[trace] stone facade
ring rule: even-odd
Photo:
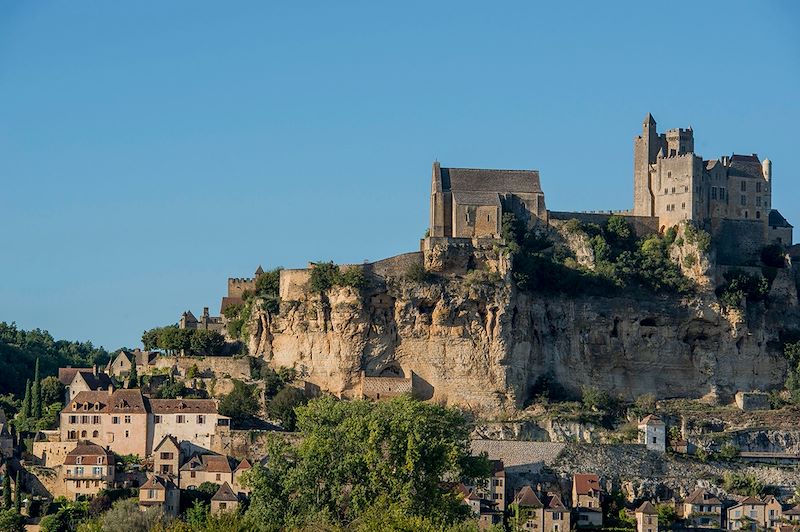
[[[654,415],[650,415],[642,419],[638,425],[639,435],[639,442],[645,445],[647,449],[659,452],[666,452],[666,426],[662,419]]]
[[[115,462],[113,453],[95,444],[81,442],[65,457],[63,476],[68,497],[74,500],[81,496],[92,496],[102,489],[114,488],[115,470]]]
[[[143,510],[153,507],[160,507],[167,516],[175,517],[179,514],[180,506],[180,491],[170,478],[157,475],[153,475],[148,481],[139,488],[139,507]]]
[[[735,400],[737,407],[746,412],[757,410],[769,410],[771,407],[768,393],[753,391],[748,392],[740,391],[735,394]]]
[[[219,316],[210,316],[208,307],[204,307],[200,319],[196,318],[190,310],[183,313],[179,321],[179,329],[206,330],[217,332],[224,335],[226,330],[223,317]]]

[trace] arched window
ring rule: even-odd
[[[81,438],[85,438],[87,436],[87,432],[86,430],[82,430],[81,433]]]
[[[94,430],[92,434],[93,439],[94,438],[98,438],[99,436],[99,431],[95,430]]]

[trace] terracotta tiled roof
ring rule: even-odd
[[[707,505],[721,505],[721,501],[715,496],[710,494],[703,489],[699,488],[692,492],[689,496],[684,499],[684,503],[696,505],[700,504]],[[706,494],[708,496],[706,499]]]
[[[646,501],[637,508],[636,513],[642,513],[648,515],[657,515],[657,512],[655,508],[649,501]]]
[[[176,487],[172,481],[168,479],[163,478],[157,475],[155,475],[149,479],[139,488],[140,490],[153,489],[161,490],[172,489],[176,489]]]
[[[216,473],[231,473],[232,470],[227,456],[215,455],[202,455],[201,459],[204,465],[205,471]]]
[[[763,501],[757,498],[752,496],[748,496],[741,499],[739,501],[735,506],[746,505],[766,505]]]
[[[797,505],[788,510],[783,511],[784,516],[785,515],[800,515],[800,504]]]
[[[566,512],[567,509],[561,500],[560,496],[552,493],[545,496],[546,506],[547,510],[555,511],[559,511]]]
[[[96,458],[99,457],[105,457],[106,459],[104,465],[114,465],[113,453],[95,444],[89,443],[79,443],[76,447],[67,454],[64,461],[64,465],[77,465],[77,457],[88,457],[90,460],[84,460],[82,465],[88,465],[92,464],[97,465]]]
[[[165,435],[155,448],[153,450],[154,453],[158,451],[163,446],[169,442],[179,451],[180,447],[178,440],[173,436],[168,434],[169,435]]]
[[[592,491],[601,491],[598,476],[595,474],[574,474],[573,480],[577,495],[587,495]]]
[[[248,460],[245,458],[238,464],[235,470],[236,471],[248,470],[252,467]]]
[[[520,506],[536,508],[543,508],[543,505],[533,490],[530,485],[525,485],[517,494],[514,500],[514,503]]]
[[[111,394],[107,391],[83,391],[77,394],[75,398],[61,410],[62,413],[79,412],[88,412],[142,414],[147,413],[145,402],[140,390],[136,389],[127,389],[123,390],[116,390]]]
[[[217,413],[217,401],[209,399],[150,399],[149,401],[151,410],[154,414],[183,413],[191,414],[192,413]]]
[[[238,499],[227,482],[224,482],[217,491],[212,497],[211,501],[231,502],[238,501]]]

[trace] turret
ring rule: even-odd
[[[762,172],[766,181],[772,181],[772,165],[771,160],[765,158],[762,162]]]

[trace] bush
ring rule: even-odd
[[[638,396],[635,400],[635,405],[637,410],[641,414],[651,413],[655,411],[656,405],[656,398],[654,394],[647,393]]]
[[[692,268],[697,262],[697,258],[695,254],[691,253],[684,256],[683,261],[683,265],[687,268]]]
[[[752,474],[738,473],[727,471],[723,477],[723,487],[726,491],[745,496],[760,496],[765,488],[764,484],[760,481]]]
[[[296,418],[295,408],[304,404],[307,402],[305,394],[302,390],[290,386],[286,386],[280,390],[269,403],[267,409],[270,417],[280,421],[284,429],[291,431],[295,430]]]
[[[741,270],[735,269],[724,274],[726,283],[717,289],[717,294],[722,304],[727,308],[741,308],[741,300],[745,299],[749,302],[756,302],[765,300],[769,292],[769,284],[766,278],[762,276],[751,275]]]
[[[726,443],[720,448],[719,455],[720,459],[727,461],[731,461],[739,455],[739,449],[734,445],[730,443]]]
[[[616,402],[608,393],[595,387],[589,386],[584,386],[582,389],[582,402],[585,407],[593,411],[606,412],[615,408]]]
[[[260,411],[256,387],[237,380],[233,380],[234,388],[230,393],[222,397],[219,403],[219,412],[224,416],[230,417],[234,422],[239,423],[255,416]]]
[[[360,266],[351,266],[339,273],[335,280],[335,283],[340,286],[356,288],[361,288],[366,284],[366,280],[363,268]]]
[[[310,275],[309,285],[312,291],[319,293],[325,292],[334,286],[339,273],[339,267],[331,261],[332,262],[321,262],[314,264],[311,270]]]
[[[430,276],[429,272],[425,269],[424,264],[415,262],[411,264],[407,267],[404,275],[405,279],[411,282],[420,283],[424,283],[429,281]]]
[[[684,232],[685,239],[688,244],[696,244],[699,251],[706,252],[710,249],[711,239],[711,235],[704,230],[696,228],[693,224],[687,222]]]
[[[127,532],[147,532],[154,529],[159,525],[166,524],[167,520],[160,508],[154,507],[142,512],[134,501],[129,499],[123,499],[115,502],[111,509],[106,512],[102,518],[102,524],[103,530],[123,530]]]

